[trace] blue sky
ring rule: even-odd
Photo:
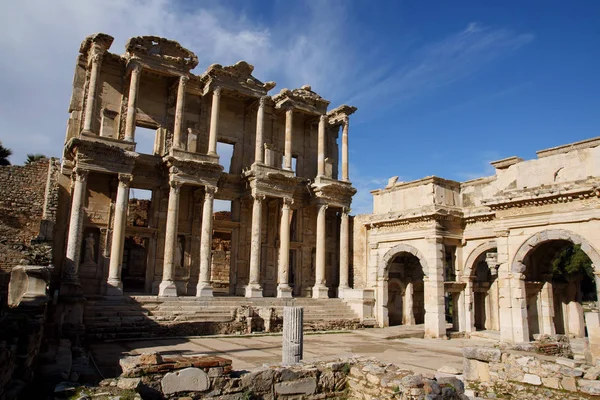
[[[198,74],[212,63],[229,64],[243,59],[255,65],[258,79],[277,81],[274,94],[284,87],[297,87],[308,83],[335,106],[345,102],[360,108],[350,121],[351,178],[359,191],[352,207],[357,214],[371,211],[370,190],[384,186],[388,178],[397,174],[404,181],[434,175],[462,181],[494,173],[488,162],[514,155],[533,159],[537,150],[600,135],[600,1],[366,1],[168,1],[164,0],[46,1],[22,1],[3,4],[0,19],[0,141],[15,152],[12,163],[23,163],[26,153],[39,152],[54,156],[61,156],[75,58],[81,41],[90,33],[101,31],[116,36],[111,51],[122,54],[127,37],[152,34],[175,39],[199,55]]]

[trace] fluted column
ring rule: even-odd
[[[292,170],[292,141],[293,119],[293,109],[289,107],[286,111],[285,130],[285,135],[284,158],[284,169],[288,170]]]
[[[251,244],[250,263],[249,280],[245,294],[246,297],[262,297],[262,288],[260,284],[261,245],[262,206],[262,202],[265,198],[265,196],[260,194],[255,194],[252,212]]]
[[[325,173],[325,136],[327,115],[321,115],[320,118],[318,128],[318,166],[317,175],[322,177]]]
[[[279,254],[278,277],[277,298],[288,298],[292,297],[292,289],[289,285],[289,260],[290,238],[290,207],[293,201],[294,200],[284,197],[282,207],[280,229],[280,243]]]
[[[136,120],[136,113],[137,95],[139,87],[139,76],[143,67],[137,64],[132,65],[130,80],[127,111],[125,127],[125,141],[133,142],[134,140]]]
[[[348,116],[345,116],[343,120],[342,131],[342,151],[341,155],[342,161],[342,181],[349,181],[349,167],[348,140],[349,118]]]
[[[173,147],[180,149],[184,149],[185,146],[182,144],[182,140],[181,136],[183,121],[184,117],[185,107],[186,85],[189,78],[185,75],[180,77],[179,81],[176,106],[174,128]]]
[[[200,270],[199,281],[196,292],[196,296],[201,297],[209,297],[213,296],[213,290],[210,279],[211,275],[212,252],[213,220],[213,212],[214,196],[216,191],[215,187],[205,186],[205,195],[202,218],[200,253]]]
[[[83,129],[84,132],[92,132],[92,124],[93,116],[95,108],[95,101],[97,90],[97,86],[98,78],[100,73],[100,69],[103,57],[103,53],[95,52],[91,57],[91,66],[90,77],[87,96],[86,103],[84,120]]]
[[[349,214],[349,208],[343,208],[341,213],[340,234],[340,265],[339,278],[338,297],[343,297],[343,292],[345,289],[349,289]]]
[[[208,153],[210,155],[217,155],[216,148],[217,150],[217,140],[219,119],[220,105],[221,87],[216,87],[213,92],[213,95],[211,111],[210,130],[209,136]]]
[[[290,307],[286,306],[283,310],[283,322],[282,365],[293,365],[299,363],[303,357],[303,307]]]
[[[267,98],[267,96],[262,96],[259,101],[259,105],[257,113],[256,138],[255,147],[255,162],[260,164],[264,163],[264,151],[263,147],[264,139],[264,110]]]
[[[323,298],[328,298],[328,289],[325,283],[326,246],[326,211],[328,206],[324,204],[320,204],[318,209],[317,222],[316,252],[315,285],[312,292],[312,297],[316,299]]]
[[[86,190],[86,186],[88,171],[77,168],[72,172],[75,178],[72,198],[66,256],[66,262],[64,274],[64,278],[70,281],[78,281],[78,275],[77,275],[80,259],[80,255],[83,227],[84,210]]]
[[[130,185],[132,180],[132,176],[127,174],[119,174],[118,178],[119,180],[117,192],[117,196],[115,205],[113,229],[109,267],[109,274],[107,282],[107,289],[106,294],[110,296],[121,296],[123,293],[123,287],[121,279],[122,263],[124,248],[125,230],[127,223],[127,216],[129,197]]]
[[[163,263],[163,274],[162,281],[159,287],[159,296],[177,296],[177,289],[174,280],[174,268],[175,246],[177,246],[178,213],[179,209],[179,202],[181,182],[174,181],[170,181],[170,189],[166,224],[164,256]]]

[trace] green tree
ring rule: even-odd
[[[11,165],[10,161],[7,159],[12,155],[12,151],[9,149],[4,147],[0,141],[0,166],[6,166]]]
[[[582,296],[584,301],[596,301],[596,290],[594,270],[590,259],[585,252],[581,249],[580,245],[572,245],[561,251],[555,258],[552,263],[553,278],[559,281],[574,283],[580,287]]]
[[[27,158],[25,162],[25,165],[31,164],[32,163],[43,159],[47,159],[48,158],[44,155],[39,153],[35,154],[27,154]]]

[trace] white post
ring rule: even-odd
[[[118,179],[119,179],[115,209],[109,268],[109,274],[107,282],[107,290],[106,294],[109,296],[121,296],[123,293],[123,287],[121,277],[122,262],[124,249],[125,231],[127,223],[127,216],[130,185],[132,180],[132,176],[127,174],[119,174]]]
[[[322,177],[325,173],[325,148],[326,144],[325,142],[326,138],[325,137],[327,115],[321,115],[320,118],[318,128],[318,168],[317,175]]]
[[[303,357],[303,307],[291,307],[285,306],[283,310],[283,332],[282,355],[282,364],[287,365],[291,365],[299,363]]]
[[[184,116],[185,108],[186,86],[187,82],[189,78],[186,76],[181,76],[179,80],[175,116],[174,128],[173,147],[179,149],[183,149],[184,147],[181,140],[181,135]]]
[[[288,170],[292,170],[292,141],[293,119],[293,109],[291,108],[286,109],[285,132],[284,160],[284,169]]]
[[[329,205],[321,204],[318,207],[317,222],[316,255],[315,284],[312,293],[312,298],[317,299],[328,298],[328,289],[325,283],[326,245],[326,211]]]
[[[293,201],[291,198],[283,198],[280,228],[280,245],[279,254],[278,277],[277,298],[288,298],[292,297],[292,288],[288,285],[289,273],[289,258],[290,236],[290,207]]]
[[[212,238],[213,212],[214,196],[216,191],[215,187],[206,186],[205,198],[203,207],[200,257],[200,270],[199,281],[196,292],[196,296],[201,297],[209,297],[213,296],[213,289],[210,281],[212,257]]]
[[[263,147],[264,137],[264,110],[267,99],[267,96],[262,96],[259,101],[259,105],[257,113],[256,138],[255,149],[255,163],[260,164],[264,163],[264,152]]]
[[[168,296],[173,297],[177,296],[177,289],[174,280],[174,258],[176,253],[174,250],[177,245],[177,236],[179,199],[181,186],[181,182],[175,181],[170,181],[170,191],[169,195],[167,216],[165,238],[165,243],[163,267],[163,275],[161,284],[159,286],[159,296]]]
[[[213,92],[212,106],[211,111],[210,132],[209,136],[208,155],[217,155],[216,148],[217,150],[217,141],[219,118],[221,89],[222,88],[216,87]]]
[[[265,198],[265,196],[260,194],[254,194],[254,202],[252,211],[251,246],[250,261],[249,282],[246,288],[245,295],[247,297],[262,297],[262,288],[260,284],[261,245],[262,215],[262,202]]]
[[[139,76],[141,72],[142,67],[135,63],[132,67],[131,72],[127,111],[125,129],[125,135],[124,140],[130,142],[134,142],[136,119],[136,112],[137,96],[139,85]]]

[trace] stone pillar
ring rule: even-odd
[[[573,282],[569,282],[567,291],[569,302],[566,307],[567,309],[567,314],[564,318],[565,320],[565,324],[568,328],[568,332],[569,336],[578,338],[585,337],[584,314],[581,299],[581,293],[579,289],[581,285],[581,281],[575,281]]]
[[[213,221],[213,205],[216,188],[212,187],[206,186],[202,217],[201,237],[200,260],[200,272],[198,286],[197,284],[196,296],[201,297],[212,297],[213,291],[210,278],[211,276],[212,251]]]
[[[287,170],[292,170],[292,141],[293,119],[293,109],[291,108],[286,109],[285,132],[284,162],[283,168]]]
[[[217,150],[217,141],[219,118],[221,87],[216,87],[213,92],[213,95],[211,111],[210,130],[209,136],[208,153],[210,155],[217,155],[216,148]]]
[[[83,128],[83,132],[92,132],[92,124],[93,116],[95,108],[95,99],[97,91],[97,86],[98,79],[100,72],[101,62],[102,64],[103,53],[94,52],[91,56],[91,68],[90,77],[86,102],[84,121]]]
[[[426,258],[429,272],[424,280],[425,314],[425,338],[441,338],[446,336],[445,306],[444,287],[443,272],[444,274],[444,246],[440,237],[435,237],[428,240],[428,248]]]
[[[256,138],[255,147],[255,163],[260,164],[264,164],[264,150],[263,146],[264,142],[264,110],[267,99],[267,96],[262,96],[259,101],[259,105],[257,113]]]
[[[72,171],[75,179],[72,199],[66,255],[66,267],[63,275],[66,280],[73,281],[78,281],[78,275],[77,275],[80,259],[80,254],[83,230],[84,209],[86,193],[86,186],[88,171],[77,168]]]
[[[551,275],[542,277],[546,280],[543,285],[539,294],[540,301],[541,305],[541,322],[540,326],[541,330],[541,333],[545,334],[552,335],[556,333],[554,322],[554,312],[553,289],[551,279]]]
[[[345,116],[343,120],[342,131],[342,150],[341,154],[342,164],[342,181],[349,181],[349,168],[348,164],[349,162],[348,157],[349,159],[348,152],[349,154],[348,147],[348,139],[349,117]]]
[[[136,121],[136,114],[137,94],[139,87],[139,76],[141,72],[142,68],[140,65],[134,64],[133,63],[131,71],[130,84],[129,90],[127,111],[125,127],[125,135],[124,140],[126,141],[133,142],[134,140]]]
[[[403,325],[415,325],[414,310],[414,286],[412,282],[408,282],[405,290],[403,302],[403,322],[402,320]]]
[[[262,243],[261,239],[262,223],[262,202],[265,198],[265,196],[260,194],[255,194],[252,212],[251,244],[250,261],[249,282],[246,287],[245,294],[246,297],[262,297],[262,288],[260,284],[261,250]]]
[[[464,293],[464,304],[465,326],[464,331],[468,333],[475,331],[474,306],[474,291],[473,286],[474,286],[472,278],[469,278],[466,282]]]
[[[161,284],[159,286],[159,296],[177,296],[177,289],[174,280],[174,268],[175,246],[177,246],[178,213],[179,209],[179,199],[181,186],[181,182],[175,181],[170,181],[170,189],[166,224],[165,241],[165,246],[163,262],[163,275]]]
[[[510,284],[510,294],[512,321],[512,341],[516,343],[527,342],[530,340],[529,333],[527,308],[526,299],[526,294],[525,277],[523,273],[518,272],[514,272],[510,274],[509,282]],[[503,322],[501,319],[501,339],[504,340],[502,334]],[[525,272],[525,266],[522,266],[521,270]],[[500,273],[498,278],[501,278]]]
[[[127,174],[119,174],[118,179],[119,180],[116,199],[114,217],[113,232],[111,244],[111,251],[110,256],[109,271],[106,294],[109,296],[122,296],[123,292],[123,286],[121,280],[121,274],[125,235],[125,230],[127,223],[127,216],[130,185],[132,180],[132,176]]]
[[[349,215],[349,208],[343,208],[341,213],[340,234],[340,267],[339,278],[338,297],[342,298],[344,290],[349,289]]]
[[[179,81],[176,106],[174,128],[173,147],[179,149],[183,149],[182,138],[181,139],[183,121],[184,117],[185,108],[186,86],[187,82],[189,78],[185,75],[180,77]],[[189,151],[193,151],[195,150],[186,149]]]
[[[294,200],[288,198],[283,199],[282,207],[280,229],[280,244],[279,253],[278,276],[277,298],[288,298],[292,297],[292,288],[290,287],[288,282],[289,278],[289,259],[290,237],[290,207]]]
[[[326,126],[327,116],[321,114],[318,127],[318,165],[317,176],[323,176],[325,173],[325,156],[326,148],[325,150],[326,142]]]
[[[321,204],[318,207],[317,224],[316,247],[316,257],[315,280],[315,284],[312,291],[312,298],[317,299],[328,298],[328,289],[325,283],[326,245],[326,211],[329,205]]]
[[[282,355],[282,364],[287,365],[291,365],[299,363],[303,357],[303,307],[291,307],[285,306],[283,310],[283,332]]]

